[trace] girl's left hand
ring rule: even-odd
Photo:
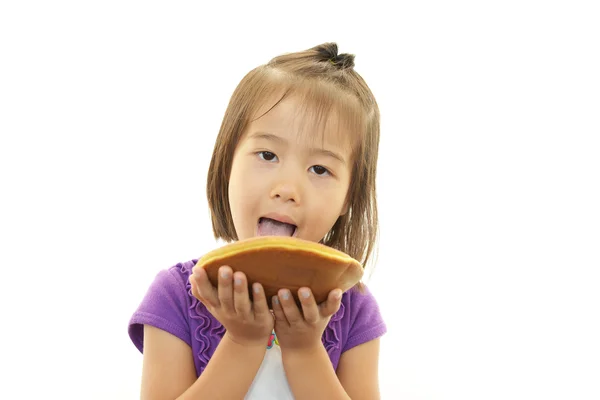
[[[314,297],[309,288],[299,288],[298,294],[301,304],[301,311],[297,305],[289,289],[280,289],[277,296],[273,296],[272,305],[275,318],[275,332],[282,351],[288,350],[310,350],[318,346],[322,346],[321,337],[330,319],[338,310],[341,303],[342,292],[339,288],[330,292],[326,301],[317,306]]]

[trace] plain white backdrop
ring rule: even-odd
[[[461,2],[279,2],[5,1],[0,4],[0,253],[1,261],[0,399],[138,399],[142,358],[127,336],[127,323],[158,270],[197,257],[217,245],[212,238],[204,187],[211,150],[230,95],[245,72],[281,53],[302,50],[327,41],[337,41],[341,52],[356,53],[356,69],[368,82],[380,103],[382,126],[378,183],[381,226],[378,264],[368,284],[377,297],[390,331],[382,340],[380,375],[383,399],[600,399],[600,228],[600,35],[598,10],[592,1],[525,1]]]

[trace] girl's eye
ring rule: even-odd
[[[330,173],[328,169],[324,167],[319,165],[314,165],[316,166],[311,167],[311,171],[312,169],[314,173],[320,176],[322,176],[329,175]]]
[[[266,151],[260,151],[262,152],[258,152],[259,157],[262,159],[266,161],[272,161],[278,157],[274,154],[274,153]]]

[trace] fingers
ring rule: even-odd
[[[242,316],[247,317],[250,315],[251,310],[251,306],[249,298],[248,289],[248,285],[245,274],[238,271],[233,274],[234,286],[234,307],[236,312]]]
[[[206,305],[213,307],[218,307],[220,303],[218,297],[217,292],[215,288],[211,283],[204,269],[200,267],[193,267],[193,275],[190,276],[190,282],[193,295],[203,303]]]
[[[299,322],[303,320],[303,316],[297,306],[294,298],[291,294],[290,290],[286,289],[281,289],[278,293],[278,297],[280,305],[287,320],[290,324],[294,324]]]
[[[317,306],[314,296],[309,288],[304,287],[298,290],[298,297],[300,301],[301,309],[298,308],[294,299],[289,290],[285,289],[281,289],[278,293],[278,295],[273,297],[273,308],[274,314],[277,320],[286,321],[291,325],[298,323],[305,322],[313,325],[318,323],[320,319],[330,317],[338,311],[341,303],[342,292],[339,288],[330,292],[326,301]]]
[[[275,320],[279,323],[289,324],[286,317],[284,312],[280,301],[277,295],[276,295],[272,297],[272,301],[273,313],[275,317]]]
[[[235,310],[232,287],[232,280],[233,272],[231,268],[227,266],[223,266],[219,268],[218,279],[218,296],[221,306],[223,310],[230,313],[234,313]]]
[[[234,273],[231,267],[227,266],[222,266],[218,272],[218,285],[216,289],[209,280],[205,270],[201,268],[193,268],[194,273],[190,278],[193,295],[208,305],[209,304],[215,308],[219,307],[221,311],[242,316],[247,318],[251,318],[253,310],[255,315],[267,316],[271,317],[264,290],[258,282],[254,284],[253,302],[250,301],[250,295],[248,289],[248,280],[244,273],[238,271]]]
[[[342,292],[340,289],[335,289],[330,292],[328,296],[327,300],[319,305],[320,315],[324,318],[330,317],[337,312],[341,304]]]
[[[265,294],[264,289],[260,283],[254,283],[252,287],[253,291],[253,300],[252,305],[255,315],[257,319],[263,318],[268,315],[270,316],[270,312],[267,303]]]
[[[299,297],[305,321],[312,324],[316,324],[319,320],[320,316],[320,313],[315,300],[309,288],[301,288],[298,292],[298,297]]]

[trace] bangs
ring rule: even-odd
[[[256,96],[249,111],[249,122],[257,120],[268,113],[282,101],[289,97],[297,98],[299,106],[296,110],[294,124],[298,126],[299,137],[307,137],[315,143],[320,143],[323,148],[326,141],[326,134],[333,135],[332,139],[339,143],[343,143],[350,148],[353,155],[364,139],[366,128],[366,112],[359,102],[354,96],[333,83],[320,80],[296,79],[278,71],[270,70],[264,76],[262,88]]]

